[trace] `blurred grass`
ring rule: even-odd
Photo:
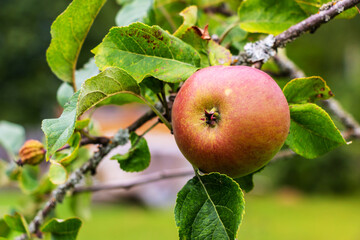
[[[310,240],[356,240],[360,239],[360,196],[343,197],[325,196],[308,196],[290,191],[285,191],[281,193],[265,196],[246,195],[246,212],[243,223],[240,229],[238,238],[250,240],[301,240],[305,239]],[[92,216],[89,220],[85,220],[79,234],[78,240],[116,239],[135,240],[151,239],[158,240],[177,240],[177,232],[172,209],[151,209],[132,206],[125,206],[121,204],[92,204]],[[11,206],[18,201],[19,195],[9,192],[0,192],[0,212],[1,216],[8,212]]]

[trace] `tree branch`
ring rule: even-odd
[[[237,65],[251,65],[258,62],[262,63],[267,61],[271,57],[275,55],[275,51],[280,47],[285,47],[286,44],[294,40],[303,34],[308,31],[313,32],[319,27],[323,24],[329,21],[344,11],[352,7],[356,6],[356,4],[360,3],[360,0],[343,0],[337,2],[325,10],[323,10],[292,26],[288,29],[276,36],[270,35],[266,38],[253,43],[249,43],[244,46],[245,52],[241,52],[238,57],[233,60],[232,64]]]
[[[108,143],[99,146],[98,151],[94,153],[94,156],[92,157],[78,169],[72,173],[67,182],[59,186],[53,191],[49,200],[45,204],[43,208],[39,210],[34,219],[30,222],[29,227],[30,232],[35,234],[39,237],[41,237],[40,227],[44,222],[45,218],[50,214],[51,210],[55,208],[57,203],[61,203],[64,199],[67,192],[71,190],[81,181],[85,174],[90,173],[94,174],[96,169],[98,165],[101,161],[111,150],[120,145],[125,145],[129,140],[129,132],[135,131],[137,129],[142,126],[142,125],[156,116],[153,111],[149,111],[128,127],[128,128],[119,130],[115,135]],[[27,239],[27,235],[25,234],[16,238],[16,240],[23,240]]]
[[[275,41],[274,48],[283,47],[288,43],[294,40],[307,31],[314,32],[318,27],[334,18],[336,16],[348,9],[353,7],[360,2],[360,0],[343,0],[337,2],[332,6],[325,10],[323,10],[315,14],[295,25],[294,25],[285,31],[281,33],[275,37]]]
[[[123,180],[120,182],[109,184],[105,184],[87,187],[79,187],[74,189],[73,193],[76,194],[84,192],[93,192],[105,190],[118,189],[123,189],[128,190],[136,186],[154,182],[162,180],[192,175],[194,175],[194,170],[191,168],[179,168],[177,169],[172,169],[164,170],[144,175],[128,180]]]

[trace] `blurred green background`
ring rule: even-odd
[[[241,239],[360,239],[360,141],[355,141],[349,146],[344,146],[318,159],[309,160],[298,157],[282,160],[269,165],[265,170],[255,176],[255,188],[252,194],[246,196],[246,216],[240,231]],[[0,119],[24,125],[29,129],[40,129],[41,119],[53,117],[57,109],[56,92],[61,83],[51,72],[46,62],[45,52],[50,42],[50,24],[70,4],[69,0],[50,1],[46,0],[0,0]],[[286,47],[288,55],[309,77],[314,75],[323,77],[345,109],[352,113],[356,119],[360,121],[360,15],[350,20],[338,19],[322,26],[313,34],[306,34]],[[80,239],[113,239],[115,235],[122,239],[176,239],[177,235],[172,213],[172,209],[152,209],[142,207],[94,204],[92,218],[85,222],[80,234]],[[120,7],[116,2],[109,0],[97,18],[84,45],[78,64],[81,67],[91,56],[90,50],[96,46],[115,23],[114,18]],[[0,213],[4,214],[19,197],[17,193],[0,192]]]

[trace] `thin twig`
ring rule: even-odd
[[[87,187],[81,187],[75,188],[73,193],[75,194],[83,192],[93,192],[105,190],[118,189],[123,189],[128,190],[136,186],[154,182],[162,180],[192,175],[194,175],[194,170],[191,168],[180,168],[176,169],[172,169],[164,170],[144,175],[140,176],[136,178],[125,180],[118,182],[110,184],[105,184]]]
[[[86,138],[81,139],[79,146],[83,146],[91,144],[97,144],[104,145],[109,143],[110,142],[110,138],[101,136],[99,137],[92,137],[92,139]],[[57,150],[57,152],[70,148],[70,145],[66,144],[65,146]]]
[[[271,161],[271,162],[275,162],[280,159],[292,157],[296,155],[297,154],[290,149],[285,149],[280,151],[275,155]]]
[[[288,43],[294,40],[304,33],[309,31],[313,32],[319,27],[323,24],[326,23],[332,19],[346,10],[355,6],[360,2],[360,0],[343,0],[339,1],[329,8],[311,16],[308,18],[294,25],[285,31],[281,33],[275,37],[275,41],[274,48],[283,47]]]

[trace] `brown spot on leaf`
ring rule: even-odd
[[[331,90],[330,92],[329,90],[328,94],[331,96],[333,96],[334,95]]]
[[[321,94],[317,94],[316,97],[318,98],[322,98],[323,96],[323,94],[319,93]]]
[[[325,88],[321,88],[320,91],[325,91]]]

